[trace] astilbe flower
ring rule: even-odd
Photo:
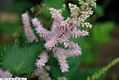
[[[36,18],[34,18],[32,19],[32,23],[35,28],[36,32],[38,33],[40,37],[45,38],[43,39],[47,42],[44,45],[46,49],[50,50],[58,60],[59,64],[60,64],[60,68],[62,72],[67,72],[69,69],[69,67],[67,63],[67,58],[73,56],[77,56],[81,54],[81,49],[78,44],[73,42],[69,41],[70,36],[76,37],[80,38],[82,36],[86,36],[90,34],[87,31],[78,29],[77,26],[81,26],[80,25],[87,28],[91,28],[93,26],[90,23],[86,22],[86,20],[91,14],[92,16],[93,10],[92,12],[92,7],[95,7],[95,0],[85,0],[85,2],[81,0],[79,0],[79,4],[82,6],[80,8],[76,5],[69,3],[69,7],[71,14],[71,18],[64,19],[62,15],[62,10],[60,9],[58,10],[53,8],[49,8],[51,14],[53,19],[53,23],[51,27],[51,31],[48,30],[44,28],[40,21]],[[42,52],[40,56],[40,59],[37,60],[36,65],[38,67],[43,67],[47,61],[48,57],[47,53],[46,52]],[[63,44],[65,48],[66,47],[69,49],[65,49],[57,47],[58,44]]]
[[[46,69],[36,69],[33,74],[38,77],[38,80],[52,80],[49,76],[49,74],[44,70]]]
[[[45,66],[46,61],[47,63],[48,56],[46,52],[42,52],[40,56],[39,55],[40,59],[36,62],[38,63],[36,63],[37,67]]]
[[[12,74],[8,71],[3,71],[1,68],[0,70],[0,78],[11,78],[12,76]]]
[[[38,41],[38,40],[34,34],[30,25],[30,21],[29,17],[27,13],[25,13],[23,14],[22,15],[23,26],[25,33],[25,34],[29,42],[33,42],[34,40]]]

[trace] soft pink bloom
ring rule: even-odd
[[[45,64],[48,60],[48,56],[46,52],[42,52],[39,57],[39,58],[36,63],[37,68],[38,67],[39,67],[43,68],[41,67],[45,66]]]
[[[30,21],[29,17],[27,13],[25,13],[23,14],[22,15],[23,26],[25,33],[25,34],[29,42],[33,42],[34,40],[38,41],[38,40],[34,34],[30,25]]]
[[[76,38],[79,37],[84,36],[88,36],[89,34],[89,32],[82,30],[84,31],[78,30],[76,30],[72,32],[72,36]]]
[[[50,78],[48,73],[43,69],[36,69],[33,74],[38,77],[38,80],[51,80],[51,78]]]
[[[37,69],[34,71],[34,75],[37,76],[42,76],[44,74],[44,70],[42,69]]]
[[[0,69],[0,78],[12,78],[12,74],[8,71],[4,71]]]
[[[42,24],[40,22],[37,18],[32,19],[32,22],[35,28],[35,30],[36,30],[40,37],[44,38],[46,41],[45,45],[44,45],[46,49],[50,49],[49,50],[53,51],[54,54],[57,59],[58,59],[60,66],[61,71],[64,72],[68,71],[69,67],[67,63],[67,60],[66,59],[71,56],[76,56],[81,54],[81,50],[79,46],[76,44],[72,42],[71,42],[68,40],[71,35],[73,31],[76,27],[77,25],[81,25],[80,24],[79,22],[73,22],[73,20],[69,18],[68,17],[65,21],[61,15],[60,11],[52,8],[50,8],[51,13],[53,18],[54,18],[54,20],[51,31],[46,30],[48,29],[43,28]],[[45,55],[43,55],[41,53],[40,57],[39,61],[38,59],[36,65],[38,66],[36,67],[40,67],[44,66],[47,61],[46,53]],[[68,50],[64,49],[58,48],[56,46],[58,43],[63,44],[64,44],[65,47],[69,47],[69,49]],[[51,50],[53,49],[57,49],[55,51]]]
[[[34,26],[36,31],[39,35],[39,36],[43,38],[46,42],[44,45],[45,48],[51,51],[58,60],[60,67],[61,71],[63,72],[67,72],[69,69],[69,67],[67,63],[67,58],[73,56],[77,56],[81,54],[81,50],[80,46],[76,43],[70,41],[69,38],[72,36],[80,38],[82,36],[87,36],[90,34],[86,31],[78,29],[77,25],[78,26],[80,26],[80,25],[87,28],[91,28],[93,26],[89,23],[84,21],[93,13],[91,8],[90,7],[90,3],[89,5],[88,2],[80,1],[81,8],[80,9],[77,5],[69,4],[70,11],[72,16],[65,19],[64,18],[62,15],[62,10],[60,9],[58,10],[53,8],[49,8],[51,15],[53,19],[53,24],[52,22],[51,30],[49,30],[45,29],[41,23],[37,18],[33,18],[32,21],[33,26]],[[46,52],[42,52],[40,56],[39,55],[40,59],[37,60],[36,65],[37,67],[41,67],[45,66],[46,61],[47,63],[48,58],[48,54]],[[29,21],[29,17],[25,18],[23,18],[23,23],[26,25],[30,25],[28,19]],[[60,48],[59,49],[58,44],[63,44],[65,48]],[[87,10],[84,10],[87,3],[89,6],[86,7],[89,7]],[[94,3],[95,3],[95,1],[91,2]],[[79,14],[80,13],[82,14]]]
[[[39,35],[39,36],[45,38],[43,39],[47,40],[51,38],[50,32],[43,27],[40,21],[36,18],[34,18],[33,20],[32,18],[32,23],[35,28],[35,29]]]
[[[47,65],[46,67],[45,65],[45,69],[48,71],[52,70],[51,69],[51,66]]]
[[[48,49],[50,49],[56,45],[57,44],[57,40],[56,39],[52,39],[50,40],[45,43],[45,47]]]
[[[52,8],[49,8],[50,12],[52,16],[53,19],[54,17],[54,21],[58,22],[60,24],[64,18],[62,17],[61,12],[63,11]]]
[[[57,48],[55,53],[54,54],[55,56],[58,60],[60,67],[60,68],[62,72],[66,72],[70,70],[67,69],[69,69],[69,65],[67,63],[66,57],[62,51],[62,49],[58,48]]]

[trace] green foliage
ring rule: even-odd
[[[90,37],[87,37],[83,38],[85,37],[75,38],[71,38],[70,40],[75,42],[78,43],[81,48],[82,53],[81,57],[82,61],[86,63],[87,64],[93,64],[94,63],[96,58],[96,54],[97,50],[95,46],[96,46],[96,44],[94,40],[93,41],[91,34]]]
[[[62,14],[64,17],[65,18],[69,16],[70,16],[70,14],[68,8],[65,8],[65,9]]]
[[[71,80],[78,80],[80,78],[82,80],[86,80],[86,78],[87,76],[92,74],[98,71],[100,69],[98,68],[93,68],[91,69],[80,70],[79,68],[73,76]]]
[[[97,16],[99,16],[99,17],[104,15],[104,10],[102,6],[98,5],[97,5],[95,9],[94,9]]]
[[[82,55],[83,59],[82,57],[83,60],[82,61],[87,64],[94,64],[96,57],[97,53],[97,49],[95,41],[92,39],[92,36],[88,37],[87,36],[81,44],[82,49],[82,53],[83,57]]]
[[[43,0],[43,2],[47,7],[54,7],[58,9],[60,9],[65,2],[65,0]],[[42,14],[46,16],[44,17],[50,17],[51,16],[49,12],[48,8],[47,9],[45,8],[46,9],[42,11]],[[39,10],[41,9],[40,7]],[[39,13],[40,13],[40,12],[39,11]]]
[[[63,75],[71,80],[72,80],[74,74],[75,76],[76,72],[79,68],[81,60],[82,59],[81,56],[77,56],[79,57],[72,57],[68,59],[68,63],[70,67],[69,72],[63,74]],[[74,65],[75,65],[75,66],[74,67]]]
[[[3,46],[4,45],[0,45],[0,66],[1,68],[1,64],[2,58],[1,58],[3,51],[4,53]]]
[[[110,68],[118,63],[119,63],[119,57],[116,58],[110,63],[106,66],[101,69],[97,72],[95,73],[91,76],[87,77],[87,80],[97,80],[108,71],[109,71]]]
[[[15,2],[14,5],[12,5],[11,11],[19,13],[23,12],[24,10],[25,9],[31,6],[31,4],[25,1],[17,1],[19,2]]]
[[[51,18],[51,15],[48,9],[48,7],[53,7],[59,9],[61,9],[63,5],[64,3],[65,5],[65,0],[43,0],[43,4],[39,5],[38,5],[35,7],[31,8],[31,9],[33,13],[35,10],[35,14],[36,16],[41,15],[48,18]],[[64,17],[70,16],[69,15],[69,10],[67,8],[62,12],[64,13],[62,13]]]
[[[92,36],[95,41],[100,42],[105,42],[109,41],[110,37],[109,33],[114,29],[114,23],[112,22],[107,22],[103,23],[96,23],[93,28],[92,32]]]
[[[2,67],[4,70],[8,70],[14,74],[21,74],[28,73],[34,71],[35,67],[34,64],[35,66],[35,62],[38,57],[39,54],[42,49],[42,43],[39,44],[27,45],[20,47],[18,43],[17,43],[13,44],[14,45],[8,47],[4,49],[4,52],[2,56],[2,64],[1,62]]]
[[[5,32],[9,34],[11,34],[15,32],[15,31],[19,26],[18,25],[20,24],[11,24],[7,23],[9,24],[0,23],[0,30],[1,32]],[[8,27],[8,25],[9,25],[9,26]]]
[[[61,8],[62,6],[65,2],[65,0],[43,0],[43,4],[44,3],[50,6],[50,7]]]

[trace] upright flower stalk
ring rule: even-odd
[[[71,17],[64,19],[62,15],[62,10],[60,9],[49,8],[49,10],[53,19],[53,23],[51,27],[51,31],[48,30],[44,28],[40,21],[39,22],[38,18],[33,18],[31,21],[37,33],[41,37],[47,42],[44,44],[45,48],[51,51],[57,59],[59,63],[61,71],[63,72],[67,72],[69,69],[69,65],[67,63],[67,58],[73,56],[77,56],[81,54],[81,50],[80,46],[76,43],[69,40],[70,37],[72,36],[76,38],[78,37],[79,38],[83,36],[87,36],[90,34],[87,31],[78,29],[77,27],[80,26],[88,28],[90,28],[93,26],[88,22],[86,22],[86,20],[89,16],[93,14],[92,8],[96,6],[95,0],[85,0],[85,3],[83,0],[79,0],[80,8],[76,5],[69,3],[69,8],[71,13]],[[39,57],[41,57],[37,60],[36,65],[37,67],[41,67],[45,66],[45,64],[48,60],[48,55],[46,51],[43,51],[40,55]],[[26,34],[28,35],[30,34],[33,38],[31,40],[29,39],[31,42],[36,39],[32,33],[32,36],[30,32],[27,32],[32,29],[27,28],[26,30]],[[29,24],[27,25],[25,25],[27,20],[29,20],[28,16],[26,17],[25,18],[23,14],[23,22],[25,26],[29,26]],[[59,48],[57,45],[59,44],[63,44],[65,48]]]
[[[34,34],[30,25],[30,19],[27,13],[23,13],[25,14],[22,14],[23,26],[25,34],[29,42],[31,42],[32,43],[35,39],[37,41],[38,40]]]

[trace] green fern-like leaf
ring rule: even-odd
[[[2,67],[4,70],[8,70],[14,74],[22,74],[32,72],[35,68],[35,62],[38,57],[39,54],[43,47],[42,48],[42,43],[39,44],[27,45],[23,47],[20,47],[18,43],[13,44],[12,46],[8,47],[4,50],[4,53],[2,57],[2,64],[1,62]]]

